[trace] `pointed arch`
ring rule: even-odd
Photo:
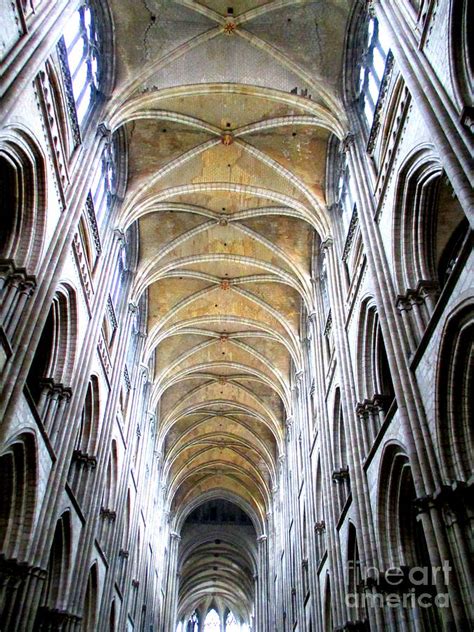
[[[470,299],[462,302],[448,317],[442,335],[442,340],[438,356],[439,360],[436,382],[437,417],[437,435],[441,458],[441,463],[445,480],[448,484],[456,480],[466,482],[472,478],[474,464],[472,447],[474,439],[472,423],[474,416],[474,302]]]
[[[2,193],[0,197],[0,208],[2,220],[0,231],[0,259],[11,260],[16,268],[25,268],[28,274],[36,274],[44,243],[46,223],[46,168],[42,153],[30,133],[24,130],[9,128],[0,135],[0,185]]]
[[[86,632],[94,632],[97,628],[98,593],[99,587],[97,563],[94,563],[90,569],[88,577],[84,603],[82,629]]]

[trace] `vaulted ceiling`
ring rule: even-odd
[[[171,515],[183,515],[202,498],[220,497],[235,501],[249,513],[261,533],[277,476],[278,456],[283,450],[284,420],[292,414],[290,371],[301,369],[300,317],[302,304],[310,311],[314,308],[311,261],[315,232],[323,239],[329,234],[325,189],[327,143],[331,134],[342,137],[346,126],[340,98],[343,50],[350,0],[175,0],[111,0],[117,51],[116,67],[117,87],[110,105],[110,126],[125,129],[128,145],[128,187],[120,220],[122,229],[139,221],[140,259],[133,290],[136,300],[147,289],[149,297],[147,354],[156,354],[152,404],[159,410],[160,434]]]

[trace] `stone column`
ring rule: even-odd
[[[179,543],[181,539],[180,535],[175,532],[171,532],[169,542],[168,569],[167,577],[166,581],[165,600],[163,611],[162,632],[171,632],[174,628],[175,624],[177,603],[179,583],[179,577],[177,571],[178,555]]]
[[[270,629],[269,624],[268,595],[268,556],[267,535],[263,534],[257,538],[258,554],[258,569],[256,602],[258,615],[257,620],[257,628],[258,632],[265,632]]]
[[[344,582],[342,568],[341,551],[335,527],[337,523],[337,509],[335,505],[335,496],[327,484],[331,479],[333,464],[331,445],[331,426],[325,396],[326,386],[322,332],[322,326],[319,320],[320,314],[324,313],[322,306],[322,300],[320,292],[316,292],[316,311],[309,315],[312,328],[312,336],[315,342],[314,357],[316,376],[316,389],[321,394],[316,401],[319,431],[321,438],[321,449],[320,458],[322,478],[322,500],[324,508],[327,553],[331,575],[332,592],[336,594],[342,594],[344,587]],[[333,619],[337,621],[343,618],[340,601],[332,599]],[[320,537],[317,528],[321,523],[322,516],[313,516],[315,532],[315,538]],[[322,613],[320,613],[317,624],[318,629],[322,631]],[[318,585],[318,595],[320,590]]]
[[[363,445],[362,433],[355,414],[356,404],[356,389],[345,322],[344,299],[342,295],[342,286],[339,267],[334,246],[331,239],[327,239],[322,245],[326,252],[328,263],[328,278],[330,289],[336,351],[341,381],[341,399],[346,431],[346,444],[352,499],[358,520],[358,541],[361,563],[366,566],[374,566],[377,551],[371,506],[369,500],[369,493],[366,476],[362,466],[363,460],[360,449]],[[372,618],[371,624],[374,629],[384,629],[383,613],[378,609],[369,608],[368,616]],[[335,484],[344,483],[347,474],[342,470],[338,472],[333,472],[332,478]],[[341,603],[341,611],[343,615],[343,619],[339,621],[339,625],[345,625],[350,618],[350,614],[345,605]],[[345,583],[338,587],[345,594]],[[343,560],[342,565],[346,566],[348,560]]]

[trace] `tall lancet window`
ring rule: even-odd
[[[387,42],[387,37],[376,18],[372,17],[367,24],[364,40],[364,50],[360,67],[358,91],[362,109],[369,127],[371,127],[373,120],[388,56],[389,50]]]
[[[220,632],[220,619],[218,614],[215,609],[211,609],[208,613],[205,620],[204,625],[204,632]]]
[[[339,176],[337,187],[337,194],[339,203],[343,212],[343,221],[344,229],[347,230],[353,215],[356,205],[356,198],[354,178],[351,175],[347,161],[345,152],[343,152],[341,158]]]
[[[225,625],[225,632],[241,632],[241,627],[237,622],[232,612],[229,612],[226,618]]]
[[[98,224],[101,225],[112,205],[117,183],[117,162],[116,147],[114,142],[110,142],[104,150],[101,159],[100,165],[95,174],[90,190],[95,214]]]
[[[93,13],[88,3],[87,3],[78,9],[68,22],[63,37],[63,43],[65,47],[79,126],[83,124],[96,96],[98,93],[100,76],[99,55],[99,42]]]

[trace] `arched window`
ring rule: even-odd
[[[387,38],[376,18],[372,17],[367,21],[364,39],[364,46],[362,58],[360,66],[358,92],[360,100],[361,109],[364,115],[368,126],[372,125],[374,115],[384,73],[389,50],[387,43]]]
[[[341,154],[341,159],[339,169],[339,176],[337,184],[337,200],[343,212],[342,216],[343,220],[344,229],[347,230],[356,206],[356,197],[355,193],[354,180],[351,175],[347,161],[347,154],[343,151]]]
[[[186,632],[198,632],[199,628],[199,616],[197,612],[195,611],[190,618],[186,627]]]
[[[98,92],[100,79],[100,70],[99,57],[100,45],[95,24],[94,15],[88,2],[71,17],[67,24],[63,37],[63,43],[66,53],[77,116],[79,125],[83,124]]]
[[[204,625],[204,629],[203,627],[204,632],[220,632],[220,619],[219,615],[215,609],[211,609],[208,613],[205,620]]]
[[[225,632],[241,632],[241,627],[237,622],[233,613],[229,611],[226,618],[225,623]]]
[[[104,219],[111,207],[113,196],[116,192],[117,180],[117,150],[116,143],[111,140],[106,146],[102,154],[100,165],[95,174],[90,191],[90,200],[87,202],[92,205],[98,225],[102,225]]]

